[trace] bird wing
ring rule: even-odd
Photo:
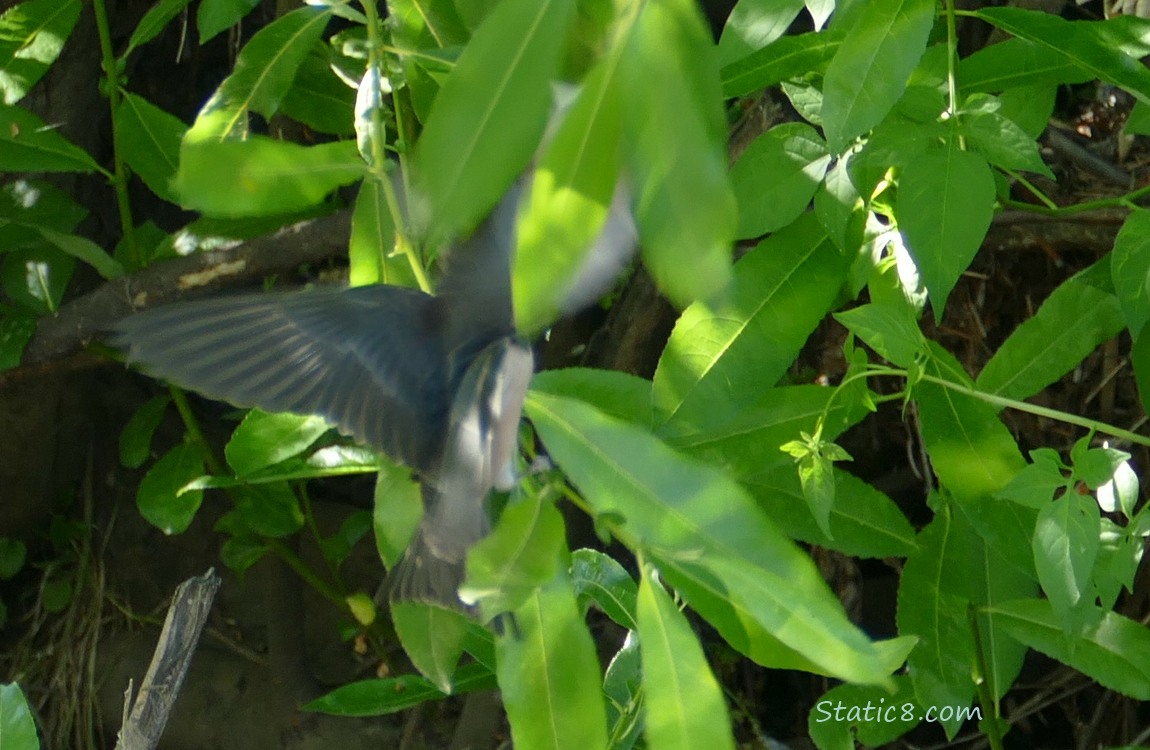
[[[416,290],[387,286],[370,286],[347,289],[318,289],[284,293],[239,295],[171,304],[128,317],[117,325],[114,343],[127,348],[129,358],[155,374],[216,399],[267,410],[320,415],[354,438],[419,471],[429,471],[440,455],[449,402],[446,357],[438,330],[442,316],[436,299]]]

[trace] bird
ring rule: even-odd
[[[297,291],[238,294],[178,302],[134,313],[115,325],[110,343],[126,350],[127,359],[152,374],[216,400],[267,411],[320,416],[361,443],[411,468],[420,481],[423,516],[411,542],[388,576],[389,601],[425,603],[477,615],[477,607],[460,599],[467,552],[491,531],[488,503],[493,491],[507,492],[517,483],[514,470],[522,408],[535,366],[532,347],[516,330],[510,282],[520,201],[530,188],[530,176],[517,179],[473,232],[448,250],[436,295],[400,286],[319,287]],[[599,235],[559,294],[558,314],[569,314],[601,297],[629,264],[638,243],[626,181],[620,181]]]
[[[113,327],[111,343],[126,350],[128,359],[149,373],[214,399],[268,411],[318,415],[358,441],[411,468],[419,478],[424,512],[415,536],[388,578],[390,600],[428,603],[474,614],[474,608],[459,599],[467,551],[490,531],[487,498],[493,489],[506,491],[515,484],[513,468],[523,401],[534,369],[533,349],[515,330],[510,283],[516,216],[522,186],[513,186],[476,230],[448,252],[437,295],[398,286],[322,287],[297,291],[236,294],[169,304],[131,314]]]

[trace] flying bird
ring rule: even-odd
[[[474,613],[459,597],[467,552],[490,531],[487,501],[492,489],[506,491],[516,483],[513,468],[523,401],[535,366],[532,349],[515,331],[510,278],[521,184],[515,185],[472,234],[449,251],[437,295],[386,285],[236,295],[176,303],[128,316],[116,326],[113,342],[127,350],[128,358],[150,373],[210,397],[240,406],[321,416],[360,442],[412,468],[419,476],[424,511],[418,531],[389,577],[390,600],[423,602]],[[623,219],[613,214],[594,253],[610,260],[588,261],[584,280],[574,279],[565,305],[581,304],[616,278],[602,267],[617,267],[630,258],[635,242],[628,211]]]

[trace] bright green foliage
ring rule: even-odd
[[[0,740],[6,748],[10,747],[14,750],[39,750],[40,745],[34,720],[26,699],[18,684],[0,684]]]
[[[10,105],[20,101],[31,87],[40,79],[59,55],[79,17],[81,9],[81,0],[31,0],[10,8],[0,15],[0,89],[3,93],[4,104]]]
[[[533,748],[732,747],[726,701],[688,617],[704,619],[734,652],[769,667],[807,670],[846,681],[823,696],[832,703],[913,706],[913,717],[881,722],[825,720],[815,707],[809,733],[820,749],[885,744],[917,724],[925,706],[967,707],[977,698],[991,746],[1002,747],[1000,704],[1033,647],[1123,694],[1150,701],[1150,637],[1143,626],[1110,611],[1135,579],[1150,527],[1129,455],[1093,439],[1115,428],[1026,404],[1125,329],[1134,340],[1130,358],[1144,396],[1150,394],[1149,214],[1133,209],[1108,258],[1064,280],[992,355],[976,380],[919,323],[927,303],[937,321],[981,247],[996,210],[1025,210],[1004,186],[1032,174],[1053,178],[1038,146],[1059,86],[1100,78],[1138,97],[1130,132],[1150,131],[1150,73],[1137,60],[1150,52],[1141,19],[1080,22],[1011,7],[980,8],[972,14],[1013,37],[957,60],[944,5],[930,0],[740,0],[715,46],[693,0],[389,0],[386,23],[371,4],[314,0],[255,31],[195,121],[186,124],[132,90],[131,61],[189,8],[189,0],[159,0],[141,20],[104,83],[116,132],[113,170],[18,104],[59,55],[79,15],[79,0],[28,0],[0,15],[0,169],[11,176],[0,191],[0,368],[15,367],[39,319],[66,304],[78,260],[109,280],[161,258],[267,235],[292,222],[351,207],[350,281],[434,288],[436,253],[471,230],[518,180],[523,189],[512,283],[518,328],[532,337],[551,325],[613,207],[633,217],[645,267],[681,312],[652,379],[581,368],[538,374],[527,402],[524,452],[544,451],[556,466],[531,472],[506,499],[491,535],[471,552],[464,592],[486,618],[515,613],[499,636],[456,613],[409,603],[390,613],[410,660],[422,674],[346,684],[305,707],[347,717],[381,715],[470,690],[500,689],[516,746]],[[191,438],[172,447],[152,445],[169,397],[145,403],[119,436],[123,465],[149,468],[136,493],[141,514],[168,534],[188,529],[209,489],[225,490],[232,505],[219,523],[224,564],[243,571],[294,533],[315,533],[305,481],[377,471],[374,505],[317,540],[330,570],[302,572],[363,631],[380,627],[372,598],[340,581],[339,565],[369,530],[387,567],[396,563],[421,518],[420,489],[408,470],[338,439],[315,417],[248,412],[219,458],[197,435],[194,406],[172,391]],[[839,436],[877,408],[870,382],[895,377],[929,460],[932,518],[917,530],[891,498],[853,475]],[[158,198],[204,214],[170,235],[147,222],[128,227],[113,253],[74,233],[87,211],[30,173],[100,173],[128,210],[122,175],[134,174]],[[853,625],[797,540],[860,558],[902,558],[896,638],[876,644]],[[803,121],[777,124],[752,139],[732,164],[727,136],[744,102],[724,103],[778,85]],[[1038,447],[1027,462],[1000,416],[1009,407],[1093,429],[1066,454]],[[849,331],[842,382],[820,385],[793,364],[811,335],[831,318]],[[564,493],[594,518],[596,530],[642,560],[640,581],[606,552],[568,549],[556,498]],[[195,27],[202,42],[241,22],[256,4],[251,0],[202,0]],[[628,631],[603,673],[585,617],[594,607]],[[0,687],[0,734],[35,732],[18,690]],[[288,118],[321,135],[306,145],[250,133],[252,124]],[[23,547],[0,543],[0,578],[23,566]],[[66,607],[72,589],[53,580],[45,601]],[[755,244],[732,265],[735,238]],[[951,738],[963,725],[952,716],[942,723]],[[797,17],[813,32],[786,34]]]
[[[725,703],[722,692],[705,660],[701,647],[685,617],[675,606],[659,582],[649,572],[641,577],[638,602],[638,628],[647,707],[647,740],[652,747],[687,749],[702,747],[735,750],[729,724],[714,719],[724,713]]]

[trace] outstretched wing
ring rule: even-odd
[[[443,318],[436,299],[416,290],[386,286],[370,286],[347,289],[316,289],[290,293],[250,294],[171,304],[128,317],[117,325],[114,343],[128,349],[129,358],[151,372],[215,399],[266,410],[320,415],[354,438],[421,472],[431,470],[441,451],[450,399],[446,358],[439,329]]]

